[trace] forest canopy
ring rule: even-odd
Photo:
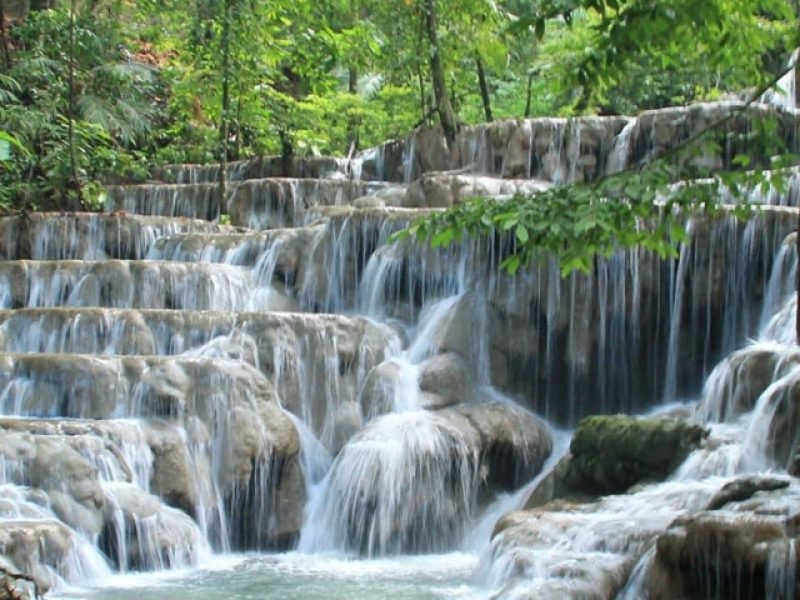
[[[229,160],[259,154],[297,155],[347,154],[404,134],[421,125],[441,125],[450,137],[461,125],[495,119],[550,115],[619,114],[747,92],[769,82],[783,67],[798,41],[796,0],[404,0],[398,3],[373,0],[162,0],[0,0],[0,205],[8,210],[35,206],[96,207],[102,202],[104,182],[145,178],[154,164]]]

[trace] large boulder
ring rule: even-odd
[[[196,523],[182,511],[166,506],[156,497],[129,483],[105,483],[104,488],[107,499],[106,506],[106,525],[100,538],[100,545],[120,570],[158,570],[191,566],[209,552],[204,538]]]
[[[229,475],[221,478],[223,492],[228,509],[233,547],[245,549],[286,549],[292,546],[299,535],[306,499],[306,492],[301,464],[299,435],[290,417],[275,403],[263,403],[255,411],[239,408],[231,417],[229,448],[224,458],[222,472]]]
[[[787,348],[771,343],[758,343],[732,353],[721,362],[713,371],[706,386],[707,392],[696,410],[703,421],[725,422],[734,420],[743,414],[752,410],[762,392],[774,381],[785,374],[800,362],[800,353],[787,353]]]
[[[754,410],[761,411],[759,430],[753,429],[746,443],[747,458],[762,468],[775,467],[786,469],[794,475],[800,474],[800,438],[797,433],[800,428],[800,381],[798,367],[800,363],[800,350],[771,342],[760,342],[732,354],[716,368],[710,377],[706,395],[698,408],[700,418],[710,421],[734,421],[744,413]]]
[[[0,454],[7,465],[6,472],[7,481],[31,486],[45,492],[52,509],[60,519],[72,528],[91,536],[99,533],[103,526],[104,496],[96,467],[70,446],[68,440],[61,436],[49,436],[3,431],[0,435]]]
[[[147,442],[152,454],[152,473],[150,481],[151,490],[162,498],[168,504],[198,518],[199,507],[212,506],[213,496],[209,484],[211,476],[206,462],[193,460],[185,431],[165,421],[153,421],[147,425]],[[199,433],[197,424],[192,429],[192,439],[195,444],[207,443],[207,437]]]
[[[427,408],[442,408],[474,399],[474,378],[465,360],[458,354],[449,352],[434,356],[423,363],[420,368],[418,382],[420,391],[425,395],[423,405]]]
[[[400,359],[390,359],[374,367],[368,374],[360,391],[358,401],[363,415],[368,419],[397,410],[406,410],[410,408],[440,409],[476,399],[478,395],[474,379],[465,361],[460,355],[448,352],[443,354],[436,355],[419,365],[413,365]]]
[[[622,493],[637,483],[664,480],[682,463],[693,449],[698,447],[708,434],[704,428],[681,419],[669,417],[651,418],[637,418],[624,415],[588,417],[581,421],[573,436],[570,446],[570,452],[537,486],[526,501],[526,508],[540,506],[555,498],[567,497],[585,499],[605,494]]]
[[[369,371],[359,392],[358,400],[362,412],[368,419],[394,411],[397,390],[401,385],[401,379],[404,367],[396,360],[390,359],[375,366]]]
[[[331,537],[308,542],[307,549],[345,546],[367,555],[451,550],[462,538],[468,524],[480,504],[488,502],[497,494],[518,487],[538,472],[552,447],[549,431],[540,420],[512,404],[496,403],[461,405],[437,411],[418,410],[388,414],[374,419],[345,445],[333,464],[324,495],[326,502],[316,507],[310,518],[315,532],[331,532]]]
[[[569,487],[597,494],[618,493],[623,492],[633,485],[645,481],[657,481],[665,479],[685,460],[691,450],[698,447],[707,434],[704,428],[679,419],[665,418],[636,418],[624,415],[586,417],[579,425],[570,444],[571,460],[566,476]]]
[[[3,427],[23,427],[49,434],[4,433],[0,439],[0,451],[19,466],[17,483],[32,485],[47,492],[56,514],[67,524],[90,535],[97,535],[106,524],[103,509],[105,499],[97,469],[111,464],[115,467],[103,475],[103,481],[134,484],[161,494],[168,503],[197,518],[214,543],[222,543],[226,530],[235,549],[285,548],[291,545],[299,534],[306,497],[300,461],[300,439],[291,417],[280,408],[272,384],[261,372],[243,361],[220,358],[190,357],[92,357],[65,355],[21,355],[9,359],[8,369],[18,378],[26,374],[33,383],[67,390],[66,415],[112,416],[114,410],[150,418],[127,426],[132,431],[143,431],[138,447],[132,447],[112,425],[100,426],[84,420],[67,432],[63,420],[41,421],[30,419],[6,422]],[[94,371],[106,375],[113,386],[97,389],[91,385]],[[142,465],[133,464],[140,454]],[[51,423],[49,432],[41,423]]]
[[[91,572],[92,563],[88,560],[83,565],[78,551],[82,544],[86,550],[86,543],[81,541],[66,525],[55,520],[32,521],[27,519],[13,520],[4,519],[0,524],[0,553],[4,567],[10,563],[10,570],[30,576],[34,581],[39,592],[44,594],[59,583],[59,578],[76,579],[82,576],[99,576],[108,574],[108,569],[102,565],[99,572]],[[97,558],[102,561],[98,555],[91,556],[91,552],[86,552],[85,558]],[[79,572],[85,568],[85,573]]]
[[[546,460],[552,452],[553,443],[549,427],[540,419],[515,404],[503,402],[490,402],[475,404],[464,404],[438,412],[443,416],[454,415],[465,418],[478,434],[482,500],[487,501],[499,493],[512,491],[529,481],[540,472]]]

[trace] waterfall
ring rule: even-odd
[[[762,102],[793,110],[797,108],[797,76],[798,60],[800,57],[800,49],[795,49],[786,65],[787,72],[781,77],[780,77],[773,88],[766,91],[759,99]]]
[[[103,598],[119,572],[157,598],[172,576],[203,598],[223,588],[236,599],[257,585],[288,597],[309,597],[315,588],[342,597],[390,597],[405,589],[423,597],[640,597],[663,575],[687,591],[704,584],[724,598],[732,581],[780,599],[797,590],[795,538],[759,537],[765,552],[745,558],[758,567],[750,580],[729,570],[734,560],[701,535],[705,527],[733,536],[739,518],[746,532],[782,532],[800,494],[797,481],[798,357],[793,348],[794,210],[799,178],[792,172],[787,187],[750,192],[766,208],[744,224],[725,214],[685,221],[688,240],[671,259],[638,248],[598,258],[591,272],[562,278],[556,262],[545,258],[508,275],[497,266],[515,247],[503,232],[435,249],[414,239],[391,245],[388,238],[420,216],[480,194],[499,202],[515,193],[535,194],[551,185],[588,181],[622,170],[685,139],[732,104],[712,103],[620,117],[509,120],[465,128],[446,150],[438,131],[427,130],[345,158],[257,158],[229,164],[230,196],[221,204],[217,187],[219,165],[174,165],[154,174],[162,183],[110,186],[104,214],[40,214],[0,217],[0,557],[57,594]],[[625,493],[556,501],[541,511],[531,499],[556,485],[571,457],[569,431],[590,414],[655,412],[704,428],[704,438],[663,482],[642,481]],[[765,494],[706,509],[751,484]],[[684,543],[696,550],[696,569],[680,569]],[[771,108],[745,107],[731,131]],[[724,150],[702,159],[725,163]]]

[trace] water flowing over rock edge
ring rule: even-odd
[[[782,306],[791,277],[784,238],[793,224],[793,214],[773,211],[744,225],[729,219],[686,223],[691,240],[676,261],[661,262],[643,252],[627,252],[600,264],[593,275],[562,281],[548,264],[508,278],[496,271],[503,240],[468,244],[441,253],[417,246],[385,247],[381,242],[421,207],[448,206],[471,194],[502,195],[595,176],[679,138],[724,108],[712,104],[627,119],[506,123],[464,132],[463,149],[445,157],[424,131],[402,144],[365,153],[360,163],[330,162],[311,179],[282,180],[262,171],[243,174],[232,205],[221,206],[200,175],[182,174],[197,183],[113,190],[124,212],[102,217],[63,216],[25,224],[4,220],[2,359],[5,475],[9,509],[7,554],[28,560],[20,532],[54,550],[29,565],[45,583],[106,575],[108,557],[120,568],[172,568],[195,563],[209,550],[291,548],[375,555],[452,549],[468,539],[470,524],[499,494],[519,488],[541,469],[553,444],[546,426],[496,392],[501,389],[549,420],[570,425],[589,412],[639,411],[680,394],[692,394],[716,361],[739,346]],[[581,594],[584,589],[620,589],[631,573],[670,573],[667,548],[653,556],[664,568],[632,568],[649,543],[680,512],[703,507],[698,498],[714,495],[729,477],[765,466],[719,466],[720,456],[737,452],[711,429],[713,464],[684,475],[686,491],[655,488],[640,491],[650,504],[664,502],[659,517],[619,536],[620,551],[596,529],[603,556],[586,539],[570,540],[576,522],[585,533],[614,510],[614,500],[548,512],[549,529],[524,534],[574,546],[559,561],[589,556],[601,565],[597,572],[549,571],[549,565],[502,567],[511,546],[503,529],[491,547],[495,559],[488,582],[511,595],[521,573],[538,585],[535,594]],[[492,175],[546,179],[541,183],[459,174],[425,175],[408,188],[347,183],[325,177],[332,171],[395,173],[386,179],[405,182],[428,170],[464,167]],[[242,226],[271,229],[263,232],[130,214],[139,211],[212,220],[225,210]],[[760,565],[773,589],[792,590],[788,571],[777,558]],[[798,185],[792,179],[789,192],[765,201],[791,204]],[[357,313],[382,321],[319,315],[320,311]],[[785,340],[787,319],[763,334]],[[392,493],[375,497],[373,474]],[[174,474],[196,475],[193,487]],[[57,473],[74,473],[64,488]]]

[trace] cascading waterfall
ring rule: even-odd
[[[163,571],[180,578],[181,569],[200,567],[182,586],[237,598],[253,584],[292,597],[308,597],[321,588],[330,597],[390,597],[405,589],[423,597],[644,597],[659,576],[672,577],[686,591],[702,585],[724,598],[731,582],[775,598],[791,598],[796,590],[797,539],[766,536],[752,576],[731,572],[734,559],[691,536],[741,520],[754,531],[784,532],[779,515],[800,498],[796,405],[800,358],[786,346],[793,341],[794,211],[771,207],[744,225],[727,216],[687,221],[688,242],[673,261],[639,249],[598,260],[592,273],[561,278],[556,265],[545,261],[508,276],[497,268],[514,243],[501,234],[436,250],[413,241],[388,246],[388,237],[427,210],[456,204],[475,192],[501,197],[618,171],[684,138],[730,103],[647,112],[636,118],[534,119],[464,128],[456,144],[446,149],[438,132],[425,131],[345,159],[255,159],[229,164],[230,193],[223,203],[217,192],[218,166],[174,166],[158,175],[167,183],[110,187],[106,215],[17,216],[0,219],[0,460],[0,545],[4,560],[62,594],[104,598],[113,572]],[[588,413],[644,412],[665,402],[701,399],[696,407],[670,404],[662,410],[686,414],[709,433],[666,480],[579,504],[556,502],[545,511],[515,512],[558,476],[568,458],[568,435],[550,425],[571,428]],[[774,474],[748,484],[781,491],[762,513],[739,500],[708,511],[726,488],[769,468]],[[794,173],[786,190],[754,191],[753,197],[768,205],[794,204],[799,178]],[[169,597],[168,585],[143,579],[147,596]],[[217,572],[213,561],[251,550],[252,554]],[[772,109],[748,106],[731,130],[747,126],[749,115]],[[678,561],[687,547],[693,551],[691,575]],[[89,585],[74,593],[65,584]],[[227,214],[233,226],[215,223]]]

